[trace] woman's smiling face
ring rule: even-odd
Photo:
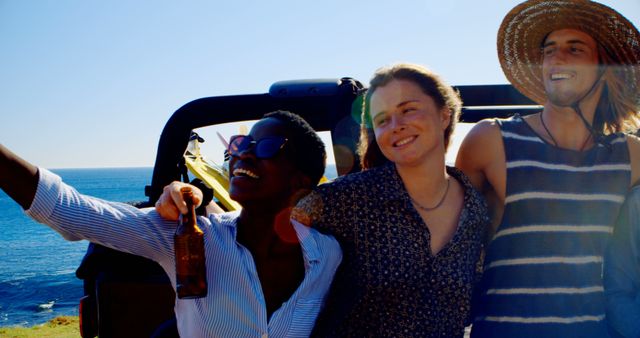
[[[229,163],[230,171],[230,182],[229,191],[230,197],[245,207],[247,203],[257,202],[262,203],[284,205],[289,202],[290,197],[295,192],[291,185],[292,177],[301,174],[287,153],[289,145],[286,141],[279,150],[271,158],[258,158],[255,153],[257,145],[253,144],[247,149],[239,152],[232,156]],[[282,122],[274,118],[264,118],[254,125],[249,134],[257,143],[263,139],[270,137],[289,138],[286,127]]]
[[[450,115],[446,109],[437,107],[433,99],[422,91],[420,87],[412,81],[404,80],[393,80],[384,86],[378,87],[371,96],[370,103],[370,112],[376,140],[384,156],[397,165],[418,165],[435,149],[441,148],[444,154],[444,130],[448,124]]]

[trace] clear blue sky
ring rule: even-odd
[[[324,1],[154,1],[40,0],[36,1],[0,0],[0,142],[35,164],[53,168],[153,166],[159,134],[170,115],[183,104],[200,97],[265,92],[273,82],[292,79],[353,77],[367,83],[375,68],[400,61],[424,64],[442,75],[451,84],[507,83],[498,65],[495,49],[496,33],[503,16],[519,1],[508,0]],[[636,25],[640,26],[640,0],[601,1],[617,9]]]

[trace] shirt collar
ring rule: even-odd
[[[385,196],[378,197],[387,203],[397,203],[401,201],[406,200],[408,196],[403,182],[396,169],[395,164],[391,163],[386,163],[378,168],[372,169],[378,171],[377,175],[380,182],[385,182],[387,188],[385,192]]]
[[[237,220],[241,211],[238,210],[221,214],[213,214],[220,224],[224,227],[229,228],[232,234],[234,239],[237,239]]]
[[[315,262],[320,260],[320,249],[315,237],[312,232],[311,228],[308,227],[297,221],[292,219],[291,221],[297,234],[306,261],[310,262]]]
[[[305,260],[309,263],[319,261],[321,256],[319,246],[310,228],[294,220],[291,220],[300,243]],[[239,216],[239,210],[222,214],[215,214],[222,226],[229,228],[235,240],[237,240],[237,220]]]

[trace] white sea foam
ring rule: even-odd
[[[40,304],[38,305],[38,309],[42,311],[51,310],[53,307],[55,303],[55,301],[49,301],[51,302]]]

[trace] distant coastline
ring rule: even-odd
[[[106,166],[108,167],[51,167],[47,167],[47,169],[53,171],[53,172],[61,170],[63,171],[66,170],[117,170],[138,169],[147,169],[152,170],[154,166],[143,166],[121,167],[117,166],[111,167]]]

